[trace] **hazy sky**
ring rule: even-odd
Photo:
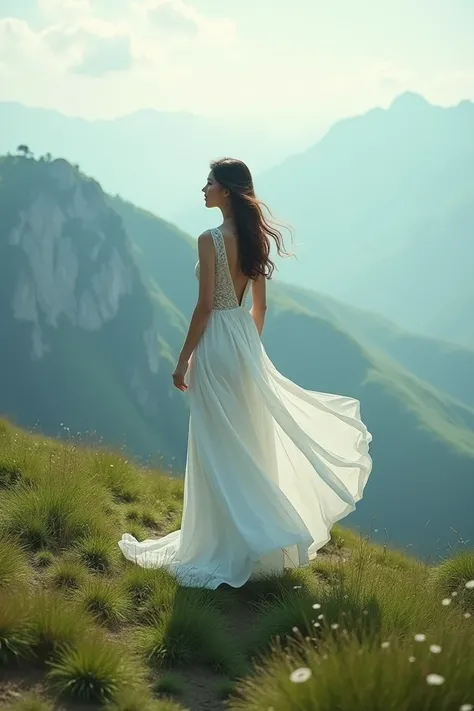
[[[463,0],[221,0],[0,0],[0,99],[54,108],[70,114],[92,118],[109,117],[143,108],[189,111],[206,114],[271,120],[273,124],[291,132],[299,126],[331,122],[338,117],[361,112],[375,105],[387,106],[394,97],[405,90],[419,91],[434,103],[453,104],[464,98],[474,99],[474,0]]]

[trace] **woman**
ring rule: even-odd
[[[304,566],[329,539],[332,524],[355,509],[372,467],[368,449],[371,436],[360,419],[359,402],[352,398],[304,390],[280,374],[268,358],[260,340],[266,312],[266,283],[275,268],[269,256],[272,238],[280,255],[284,250],[281,234],[269,225],[256,198],[250,172],[242,161],[226,158],[213,163],[204,191],[206,207],[221,209],[223,219],[221,228],[204,232],[198,239],[198,260],[199,297],[173,377],[175,387],[189,393],[190,419],[182,528],[158,540],[137,541],[127,533],[119,544],[126,557],[144,567],[167,567],[186,586],[215,588],[224,583],[238,588],[257,573],[281,572],[287,567]],[[245,308],[249,290],[253,298],[250,312]]]

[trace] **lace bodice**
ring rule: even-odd
[[[250,278],[245,288],[241,304],[239,304],[233,283],[228,263],[224,240],[223,236],[220,230],[216,228],[211,230],[211,234],[213,239],[216,257],[215,276],[215,287],[213,308],[219,310],[226,310],[233,309],[245,306],[250,286]],[[199,261],[195,268],[196,277],[199,279]]]

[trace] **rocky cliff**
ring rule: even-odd
[[[64,160],[49,161],[8,155],[0,161],[0,322],[3,336],[0,409],[29,425],[39,422],[41,428],[55,433],[63,421],[73,432],[96,431],[118,445],[125,440],[135,454],[172,456],[173,448],[165,446],[172,434],[184,427],[184,409],[168,385],[171,362],[160,355],[162,342],[157,311],[134,263],[129,242],[120,218],[110,207],[98,183],[83,176],[79,171]]]

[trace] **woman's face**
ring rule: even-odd
[[[206,207],[210,208],[221,207],[225,202],[225,190],[215,179],[212,170],[208,176],[206,184],[202,189]]]

